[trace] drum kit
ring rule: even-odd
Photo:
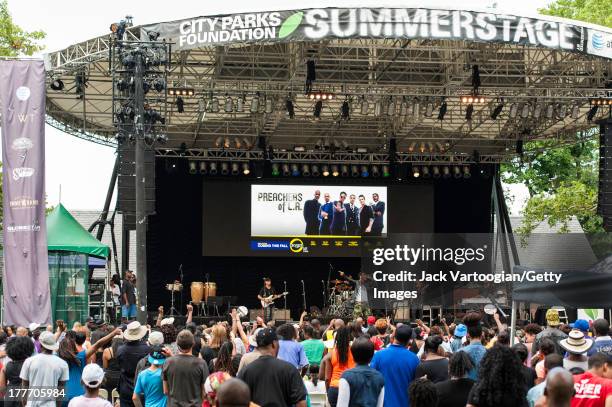
[[[215,282],[205,282],[195,281],[190,284],[191,304],[197,309],[201,309],[204,315],[206,315],[209,298],[216,298],[217,286]],[[165,289],[171,292],[171,304],[170,315],[177,315],[179,314],[174,305],[175,301],[174,296],[175,292],[182,292],[183,288],[183,284],[178,281],[174,281],[174,283],[166,284]]]
[[[352,317],[354,306],[354,291],[351,285],[346,280],[335,279],[337,280],[331,280],[327,288],[329,292],[328,296],[329,300],[327,311],[327,316],[346,318]]]

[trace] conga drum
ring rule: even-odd
[[[191,293],[192,303],[195,304],[200,304],[202,300],[205,291],[203,282],[199,282],[195,281],[191,283]]]
[[[209,297],[215,297],[216,295],[216,287],[217,289],[216,283],[212,282],[208,282],[204,284],[204,299],[207,303]]]

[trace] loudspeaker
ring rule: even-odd
[[[286,309],[275,309],[274,312],[273,316],[274,320],[283,320],[288,321],[286,320],[291,320],[290,314],[290,310]]]
[[[612,232],[612,119],[606,119],[600,123],[600,150],[599,173],[599,179],[598,204],[597,211],[603,218],[604,229],[608,232]]]
[[[118,146],[119,161],[118,180],[118,191],[117,208],[118,212],[123,214],[124,223],[130,229],[135,229],[136,196],[135,189],[135,146],[133,143],[125,142]],[[155,213],[155,151],[151,148],[145,146],[145,201],[147,214],[151,215]]]

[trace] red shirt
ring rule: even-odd
[[[574,375],[574,385],[576,394],[571,401],[571,407],[605,407],[606,397],[612,397],[612,380],[599,377],[594,375],[590,372],[579,375]]]

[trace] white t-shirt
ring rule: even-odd
[[[68,403],[68,407],[112,407],[112,405],[109,401],[99,397],[94,398],[90,398],[83,396],[76,396]]]
[[[28,358],[24,362],[20,374],[20,378],[29,382],[29,387],[44,387],[48,388],[57,386],[60,381],[66,382],[69,378],[69,369],[67,363],[55,355],[41,353]],[[33,401],[28,400],[26,407],[56,407],[56,400],[41,401],[37,400]]]

